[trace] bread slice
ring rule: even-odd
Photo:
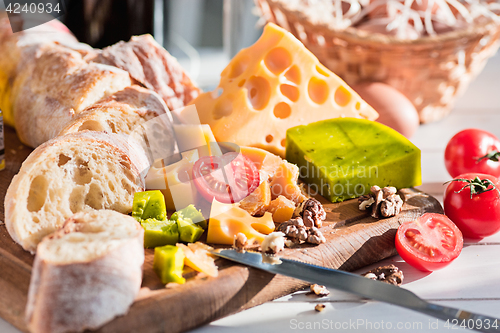
[[[41,47],[33,61],[28,63],[19,73],[14,80],[12,95],[14,118],[18,135],[21,141],[31,147],[35,147],[53,138],[71,121],[74,116],[98,101],[131,85],[130,75],[126,72],[111,66],[86,62],[80,53],[58,45],[48,44]]]
[[[77,213],[68,219],[60,230],[44,238],[38,246],[31,277],[26,310],[26,318],[29,330],[33,333],[43,333],[76,332],[100,327],[115,317],[126,313],[133,302],[141,286],[142,274],[142,266],[144,262],[143,229],[132,217],[108,210],[97,210],[97,211]]]
[[[26,250],[33,252],[43,237],[59,229],[67,218],[78,212],[99,209],[109,209],[128,214],[132,210],[133,196],[135,192],[144,190],[144,180],[140,172],[148,167],[148,161],[142,149],[130,145],[125,138],[115,134],[108,134],[100,132],[85,131],[55,138],[40,146],[32,152],[24,162],[19,172],[12,180],[5,197],[5,223],[10,236]]]
[[[130,73],[131,77],[142,84],[146,87],[158,93],[164,100],[171,111],[182,107],[186,105],[200,94],[200,90],[192,81],[174,57],[169,54],[162,46],[157,43],[151,35],[142,35],[140,36],[133,36],[130,41],[126,42],[122,41],[114,45],[103,49],[100,53],[93,61],[118,67]]]
[[[63,135],[84,130],[101,131],[111,133],[130,134],[135,128],[152,119],[169,111],[163,100],[154,91],[134,85],[116,93],[98,102],[87,108],[75,117],[58,135]]]

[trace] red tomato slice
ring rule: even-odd
[[[231,152],[220,156],[206,156],[199,159],[193,166],[193,180],[195,185],[202,196],[211,203],[214,198],[218,201],[224,203],[233,203],[238,202],[250,194],[259,186],[260,180],[259,171],[253,162],[249,159],[241,154],[235,152]]]
[[[417,219],[417,220],[403,223],[398,229],[395,240],[396,248],[400,256],[410,265],[422,271],[432,271],[440,269],[446,266],[454,260],[460,254],[463,247],[463,239],[461,231],[458,228],[449,218],[444,215],[432,213],[426,213]]]

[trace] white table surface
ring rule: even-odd
[[[361,300],[354,296],[332,289],[330,296],[321,299],[298,292],[213,322],[193,331],[197,333],[220,332],[285,332],[322,330],[362,332],[383,331],[428,332],[454,331],[459,330],[446,327],[444,322],[404,309],[374,301]],[[396,256],[362,269],[359,273],[380,265],[394,263],[404,272],[405,278],[403,286],[425,299],[436,303],[460,308],[500,318],[500,233],[477,242],[465,240],[462,254],[451,264],[442,270],[431,273],[423,273],[413,268]],[[423,185],[419,188],[441,200],[444,187],[442,183],[450,179],[444,165],[443,157],[446,144],[455,133],[466,128],[474,127],[490,131],[500,138],[500,54],[491,59],[482,73],[471,85],[464,96],[460,99],[451,115],[438,122],[421,126],[412,140],[422,151],[422,169]],[[21,332],[0,318],[0,333],[16,333]],[[316,303],[323,303],[327,307],[320,314],[314,310]]]

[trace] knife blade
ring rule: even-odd
[[[472,328],[466,325],[466,327],[482,332],[500,332],[500,319],[455,308],[430,303],[422,299],[409,290],[344,271],[323,267],[288,259],[271,256],[255,252],[242,252],[232,249],[218,249],[210,252],[217,256],[275,274],[279,274],[299,279],[305,281],[344,291],[364,297],[406,308],[443,320],[458,320],[459,325],[464,320],[467,325],[471,319],[475,323]]]

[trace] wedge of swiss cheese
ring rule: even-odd
[[[210,125],[217,141],[262,148],[284,157],[286,141],[286,130],[292,127],[330,118],[345,117],[354,117],[375,120],[378,116],[377,112],[365,102],[341,79],[322,65],[314,55],[298,40],[291,33],[269,22],[265,28],[263,34],[255,44],[239,52],[222,72],[219,85],[216,90],[202,94],[194,100],[201,122]]]

